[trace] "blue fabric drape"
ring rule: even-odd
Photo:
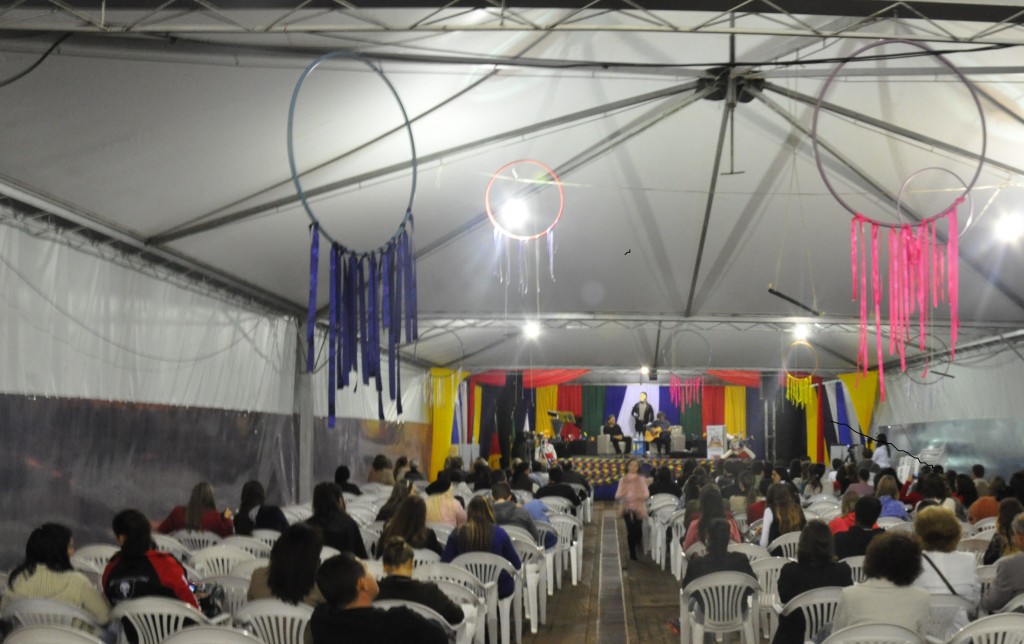
[[[747,387],[746,394],[747,446],[760,458],[765,458],[764,429],[764,408],[760,388]]]
[[[672,425],[680,425],[680,409],[672,403],[671,396],[671,390],[669,386],[661,386],[659,393],[660,407],[658,411],[664,412],[666,416],[666,420]]]
[[[605,418],[613,414],[618,416],[626,395],[626,386],[606,386],[606,393],[605,410],[604,414]],[[620,426],[624,426],[623,423],[631,423],[631,419],[625,419],[617,418],[617,421]]]
[[[853,441],[849,427],[850,427],[845,393],[844,390],[844,383],[840,381],[836,385],[835,389],[836,395],[837,423],[837,436],[838,444],[843,445],[852,445]]]
[[[481,385],[481,402],[479,434],[480,457],[487,459],[491,452],[492,438],[496,431],[495,413],[497,401],[504,387],[485,385]]]

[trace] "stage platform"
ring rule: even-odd
[[[625,465],[630,456],[626,455],[618,456],[573,456],[571,459],[574,465],[574,469],[584,476],[595,491],[595,500],[612,500],[619,480],[623,474]],[[666,466],[672,469],[676,478],[681,472],[685,458],[677,457],[650,455],[646,457],[637,457],[641,462],[641,471],[648,475],[655,469]]]

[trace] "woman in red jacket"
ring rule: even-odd
[[[176,506],[158,527],[157,531],[165,534],[169,534],[178,530],[185,529],[192,531],[198,531],[203,530],[215,533],[223,537],[233,534],[234,527],[231,518],[231,512],[227,509],[222,513],[218,511],[215,503],[212,486],[207,482],[200,482],[193,487],[188,506]]]

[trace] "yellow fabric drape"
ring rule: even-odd
[[[725,423],[728,434],[742,438],[745,438],[747,434],[746,411],[746,387],[740,386],[725,386]]]
[[[471,394],[473,397],[473,404],[474,416],[471,420],[470,418],[473,440],[470,442],[480,444],[480,430],[482,407],[482,388],[475,385],[474,390]]]
[[[462,378],[469,374],[465,372],[439,368],[432,368],[430,373],[431,377],[431,406],[432,440],[431,462],[430,470],[424,474],[432,480],[443,467],[445,460],[451,453],[452,445],[451,441],[458,387]]]
[[[797,378],[787,373],[786,398],[793,404],[798,407],[806,407],[809,403],[810,399],[816,398],[812,385],[812,378],[809,376],[802,378]]]
[[[552,426],[547,411],[557,411],[557,404],[558,386],[556,386],[539,387],[535,389],[536,402],[535,413],[535,431],[542,435],[550,438],[554,435]]]
[[[811,380],[808,376],[808,394],[805,401],[807,443],[807,453],[812,462],[818,462],[819,440],[821,440],[821,433],[819,425],[819,416],[818,411],[819,403],[816,389],[810,387]]]
[[[865,434],[869,434],[878,388],[878,371],[871,371],[866,374],[858,373],[838,374],[839,379],[846,385],[846,390],[850,397],[857,415],[859,430]]]

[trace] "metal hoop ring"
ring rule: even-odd
[[[966,188],[966,183],[954,172],[948,169],[936,166],[932,166],[920,169],[908,176],[901,186],[897,194],[896,203],[896,213],[898,218],[902,223],[902,210],[901,210],[903,194],[909,184],[915,177],[924,172],[934,170],[947,173],[952,176]],[[964,194],[969,204],[969,214],[961,232],[961,235],[968,230],[973,223],[974,213],[974,207],[973,196],[968,192]]]
[[[675,341],[678,336],[682,334],[688,333],[696,335],[703,343],[706,351],[707,358],[703,367],[700,369],[699,374],[707,373],[710,367],[712,358],[712,351],[709,343],[705,336],[699,332],[693,329],[676,329],[669,337],[665,347],[661,351],[661,358],[666,357],[667,352],[675,348]],[[675,366],[673,359],[675,355],[667,355],[670,358],[668,366],[670,375],[674,370]]]
[[[790,371],[787,364],[790,355],[796,347],[805,347],[811,350],[814,356],[814,368],[812,372],[805,377],[812,377],[817,374],[819,363],[818,353],[815,347],[807,340],[794,340],[783,355],[782,369],[785,375],[795,377]]]
[[[884,227],[895,227],[889,224],[865,217],[841,198],[827,177],[822,160],[818,142],[818,122],[825,96],[838,74],[848,63],[870,49],[889,44],[903,44],[915,47],[931,54],[958,77],[968,89],[977,109],[981,125],[982,143],[978,164],[973,177],[965,186],[963,193],[953,203],[965,198],[973,188],[977,181],[983,168],[987,146],[987,133],[984,112],[973,83],[954,65],[943,56],[922,43],[903,39],[886,39],[863,46],[851,54],[848,60],[840,63],[831,72],[821,90],[813,114],[811,136],[812,145],[815,161],[821,177],[832,196],[849,212]]]
[[[560,179],[553,169],[540,161],[529,159],[520,159],[506,164],[493,174],[487,185],[485,192],[485,211],[495,229],[507,237],[521,241],[529,241],[537,239],[549,233],[558,223],[564,211],[564,189]],[[507,169],[518,164],[531,164],[539,167],[554,180],[553,182],[558,189],[559,199],[559,208],[557,214],[551,224],[541,232],[531,235],[521,235],[512,233],[503,227],[497,220],[492,210],[490,196],[492,188],[499,175]]]
[[[293,90],[289,107],[287,126],[287,152],[291,177],[302,205],[310,220],[319,226],[322,234],[330,243],[338,243],[323,228],[310,206],[300,180],[295,160],[293,135],[294,115],[300,90],[308,76],[323,62],[338,57],[349,58],[363,63],[382,79],[397,103],[402,115],[409,140],[412,159],[411,170],[412,174],[410,194],[405,214],[396,231],[387,242],[378,248],[368,251],[358,251],[346,248],[346,252],[362,255],[368,255],[373,252],[382,253],[400,236],[412,218],[412,207],[417,185],[417,169],[418,165],[415,144],[410,120],[403,104],[396,90],[382,70],[361,55],[343,51],[335,51],[323,55],[314,60],[303,72]]]

